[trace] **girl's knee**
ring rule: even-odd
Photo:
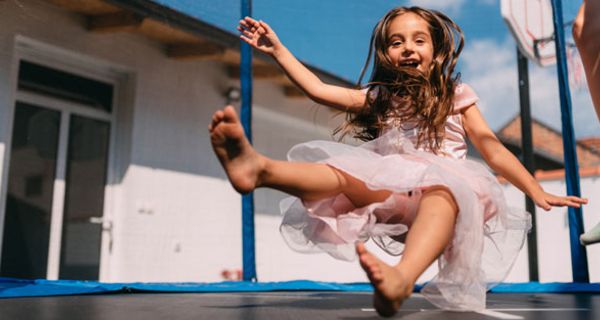
[[[449,188],[445,186],[433,186],[423,190],[423,194],[421,202],[426,199],[436,198],[447,203],[451,207],[454,214],[458,214],[458,205],[456,200],[453,194]]]

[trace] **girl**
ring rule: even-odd
[[[585,72],[590,94],[598,117],[600,120],[600,43],[596,40],[600,31],[600,21],[594,17],[600,14],[600,1],[590,1],[588,3],[584,0],[581,5],[573,24],[573,36],[581,57]]]
[[[580,53],[585,72],[589,90],[598,118],[600,119],[600,44],[597,40],[598,34],[600,34],[600,20],[591,17],[600,15],[600,1],[591,1],[587,5],[585,0],[584,0],[574,21],[573,28],[573,37]],[[600,222],[596,226],[589,230],[580,237],[580,241],[582,245],[600,243]]]
[[[290,162],[272,160],[256,152],[244,136],[242,127],[232,106],[216,112],[209,127],[213,148],[237,192],[245,193],[259,187],[271,187],[296,196],[281,203],[284,215],[281,231],[288,244],[298,251],[322,250],[339,259],[352,260],[357,254],[361,265],[375,289],[374,306],[381,315],[392,316],[411,293],[416,280],[435,259],[439,258],[439,274],[420,291],[434,304],[444,309],[463,310],[485,309],[486,284],[502,280],[509,270],[530,226],[528,213],[508,208],[495,177],[481,165],[465,159],[467,135],[491,167],[527,194],[540,206],[548,211],[553,206],[578,206],[587,201],[576,197],[561,197],[546,193],[518,161],[498,140],[483,119],[476,105],[477,97],[470,87],[460,84],[453,72],[463,41],[461,30],[444,14],[415,7],[392,9],[379,21],[372,34],[371,49],[375,51],[372,78],[366,89],[350,89],[324,84],[289,52],[266,23],[247,18],[240,22],[241,37],[252,46],[272,56],[295,83],[314,101],[347,112],[348,120],[341,133],[351,133],[368,142],[358,147],[333,142],[315,141],[295,146],[288,154]],[[390,254],[403,255],[396,266],[388,265],[367,251],[362,243],[370,238]]]

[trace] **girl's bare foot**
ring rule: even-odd
[[[237,191],[244,194],[252,191],[258,186],[260,177],[265,165],[265,158],[258,154],[245,137],[243,128],[235,110],[232,106],[228,106],[221,110],[217,111],[213,116],[209,129],[212,146],[232,185]]]
[[[361,267],[364,269],[369,279],[375,290],[374,297],[374,307],[380,316],[386,317],[390,317],[394,315],[400,307],[403,301],[409,297],[412,292],[414,286],[413,282],[408,280],[400,271],[385,263],[366,250],[363,243],[358,243],[356,247]]]

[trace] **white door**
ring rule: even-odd
[[[110,226],[103,219],[112,115],[112,104],[114,93],[114,84],[87,78],[28,61],[21,61],[19,67],[18,89],[14,112],[10,156],[0,270],[1,277],[95,280],[99,279],[102,236]]]

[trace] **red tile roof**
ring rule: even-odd
[[[563,150],[562,137],[561,133],[542,123],[532,118],[532,135],[534,150],[539,153],[546,154],[558,159],[563,159]],[[578,141],[576,146],[578,161],[580,167],[592,167],[600,165],[600,137],[589,137]],[[519,145],[521,144],[521,123],[520,116],[516,116],[506,125],[498,131],[497,135],[501,140],[510,142]]]

